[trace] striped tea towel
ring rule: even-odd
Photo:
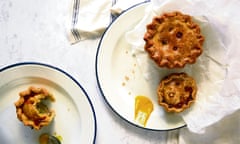
[[[92,0],[73,0],[73,2],[71,10],[72,11],[71,16],[71,20],[69,36],[70,43],[73,44],[86,39],[92,39],[100,37],[103,33],[108,25],[112,22],[112,20],[124,10],[136,4],[145,1],[143,0]]]

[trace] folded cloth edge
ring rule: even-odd
[[[111,0],[100,1],[94,0],[89,1],[85,0],[73,0],[71,5],[70,10],[71,11],[69,19],[70,19],[69,28],[67,36],[71,44],[74,44],[80,41],[88,39],[94,39],[100,37],[104,31],[111,21],[110,7],[114,4]]]
[[[122,0],[109,0],[101,1],[93,0],[89,1],[85,0],[73,0],[71,6],[71,8],[70,27],[68,34],[68,38],[71,44],[75,44],[82,40],[93,39],[101,37],[104,32],[110,23],[118,16],[124,11],[128,9],[137,4],[145,2],[149,2],[149,0],[130,0],[126,1]]]

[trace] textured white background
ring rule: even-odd
[[[93,103],[95,109],[97,120],[97,133],[96,144],[109,144],[113,143],[118,144],[175,144],[179,143],[183,144],[202,143],[217,144],[221,143],[236,144],[240,142],[240,115],[239,111],[228,117],[211,127],[207,129],[206,133],[202,135],[191,134],[186,128],[180,130],[169,132],[156,132],[143,130],[130,125],[114,114],[105,103],[98,89],[95,76],[95,57],[99,39],[89,40],[83,41],[75,45],[70,45],[70,44],[67,38],[67,29],[69,21],[69,16],[71,3],[69,1],[47,0],[0,0],[0,68],[13,63],[30,61],[50,64],[60,68],[72,75],[84,88],[87,92]],[[239,13],[238,9],[231,9],[235,2],[239,6],[239,0],[231,1],[231,6],[229,1],[211,1],[214,12],[222,13],[224,15],[231,15],[236,17]],[[224,7],[224,11],[220,10]],[[227,14],[226,10],[230,10]]]

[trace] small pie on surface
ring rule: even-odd
[[[181,112],[186,109],[190,107],[193,102],[194,102],[196,98],[197,88],[195,80],[191,77],[189,76],[185,73],[175,73],[171,74],[162,79],[159,85],[157,90],[158,98],[159,105],[163,106],[167,112]]]
[[[150,58],[154,60],[159,67],[176,68],[181,68],[188,64],[194,64],[198,56],[200,56],[203,50],[202,45],[203,47],[204,38],[200,31],[200,27],[196,23],[192,21],[192,17],[188,15],[184,14],[180,12],[169,12],[159,16],[154,17],[151,23],[147,25],[146,30],[144,37],[145,44],[144,49],[149,54]]]
[[[49,99],[50,101],[51,102],[56,101],[55,100],[52,94],[51,94],[44,88],[38,88],[31,86],[26,90],[19,93],[20,98],[19,99],[19,100],[15,102],[17,116],[19,120],[23,122],[24,125],[29,126],[34,129],[37,130],[41,129],[43,126],[47,126],[53,119],[55,117],[55,113],[53,110],[49,110],[47,104],[49,104]]]

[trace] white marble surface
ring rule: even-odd
[[[239,112],[238,112],[218,123],[213,127],[209,128],[206,134],[198,135],[190,133],[186,128],[184,129],[168,132],[149,131],[137,128],[120,119],[115,113],[113,113],[105,103],[98,89],[95,76],[95,57],[99,39],[83,41],[75,45],[70,45],[70,44],[67,38],[67,28],[69,17],[69,10],[71,5],[70,1],[46,0],[0,0],[0,68],[13,63],[30,61],[33,62],[39,62],[53,65],[62,69],[74,77],[84,88],[87,92],[94,106],[97,119],[97,131],[96,144],[109,144],[113,143],[118,144],[175,144],[179,143],[184,144],[198,143],[203,140],[207,143],[226,143],[237,144],[240,140],[238,136],[240,133]],[[218,135],[219,130],[225,133],[224,135]]]
[[[67,32],[68,16],[71,3],[69,1],[47,0],[0,0],[0,33],[1,31],[0,40],[0,66],[1,68],[7,65],[19,62],[24,62],[28,61],[46,63],[60,68],[72,75],[84,88],[87,92],[95,108],[97,120],[97,133],[96,144],[108,144],[112,143],[119,144],[136,143],[143,144],[166,143],[167,133],[163,132],[152,132],[133,127],[124,121],[120,119],[117,115],[113,113],[105,103],[98,89],[95,76],[95,57],[99,39],[84,41],[71,46],[67,38]]]

